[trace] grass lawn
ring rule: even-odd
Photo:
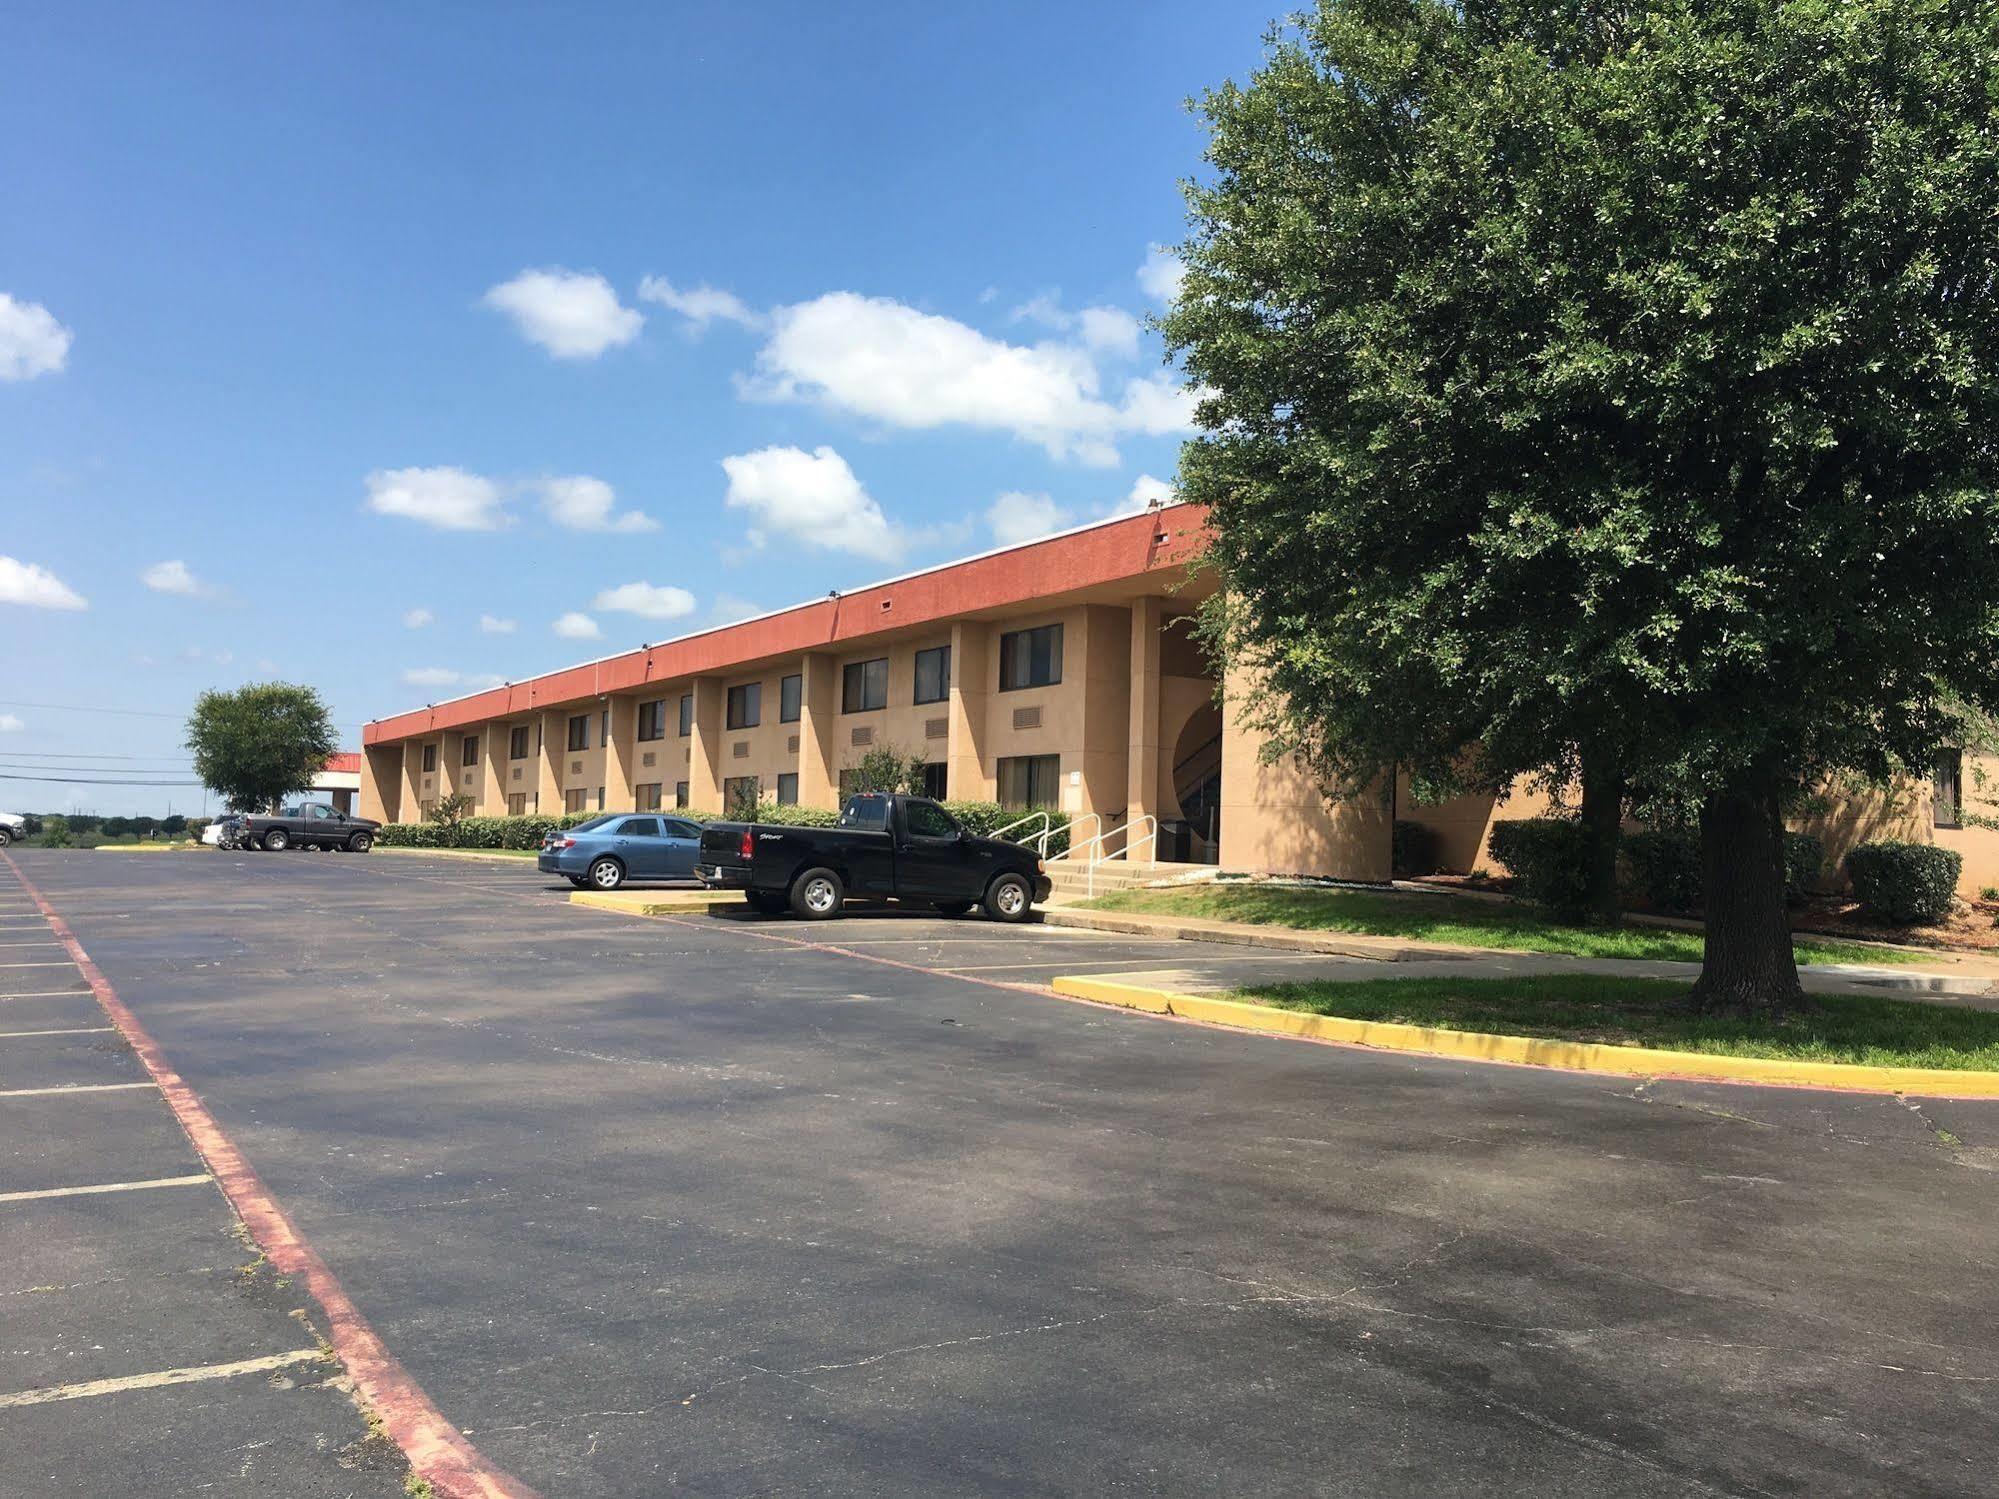
[[[1217,884],[1181,890],[1120,890],[1084,903],[1086,909],[1263,924],[1298,929],[1385,936],[1477,947],[1585,957],[1701,961],[1704,943],[1700,933],[1648,927],[1589,928],[1557,925],[1524,906],[1441,895]],[[1919,956],[1832,939],[1800,938],[1793,944],[1800,964],[1853,963],[1880,965],[1921,961]]]
[[[1697,1017],[1686,1008],[1687,986],[1674,982],[1582,975],[1505,978],[1350,980],[1257,986],[1232,993],[1230,999],[1325,1015],[1468,1031],[1658,1048],[1730,1056],[1948,1069],[1999,1070],[1999,1013],[1972,1011],[1873,996],[1814,996],[1805,1010],[1780,1021]]]

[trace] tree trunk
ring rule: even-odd
[[[1788,923],[1780,794],[1775,778],[1741,771],[1704,799],[1700,814],[1704,886],[1705,948],[1703,968],[1691,994],[1697,1011],[1776,1012],[1801,1004],[1803,998]]]
[[[1617,858],[1626,789],[1625,777],[1618,769],[1585,752],[1582,758],[1581,774],[1582,788],[1580,819],[1589,836],[1590,917],[1599,924],[1616,925],[1622,917],[1617,882]]]

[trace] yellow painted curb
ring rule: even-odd
[[[442,848],[426,848],[384,845],[378,842],[373,845],[372,852],[399,855],[440,857],[493,861],[532,866],[537,856],[533,851],[510,852],[489,850]]]
[[[94,846],[90,851],[97,852],[110,852],[149,853],[177,851],[185,847],[194,847],[199,846],[157,842],[125,845],[102,844]]]
[[[676,890],[672,891],[576,891],[568,896],[569,903],[631,915],[647,916],[704,912],[719,902],[742,902],[740,892],[723,892]]]
[[[1210,997],[1177,994],[1102,978],[1075,976],[1054,978],[1050,985],[1057,994],[1218,1024],[1388,1050],[1466,1060],[1495,1061],[1565,1070],[1698,1080],[1748,1082],[1879,1093],[1908,1093],[1947,1098],[1999,1098],[1999,1072],[1883,1066],[1722,1056],[1658,1049],[1489,1034],[1324,1016]]]

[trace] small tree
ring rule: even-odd
[[[159,821],[151,816],[141,815],[130,820],[130,828],[142,839],[149,839],[159,830]]]
[[[760,782],[755,778],[744,778],[741,783],[731,788],[724,814],[727,820],[745,822],[758,822],[761,816]]]
[[[160,831],[170,837],[178,838],[187,832],[190,820],[182,814],[171,814],[160,820]]]
[[[132,820],[122,816],[113,816],[104,819],[100,828],[106,838],[120,838],[133,831]]]
[[[186,747],[192,751],[195,770],[205,784],[216,790],[234,811],[255,812],[309,789],[337,747],[330,715],[316,690],[302,685],[274,682],[248,685],[235,691],[207,691],[198,698],[187,725]]]
[[[474,805],[474,798],[466,793],[453,792],[437,800],[425,815],[425,821],[447,827],[455,826],[470,813]]]
[[[50,848],[65,848],[72,847],[74,843],[69,820],[59,815],[51,815],[45,819],[41,836],[42,846]]]
[[[862,793],[920,793],[923,786],[924,761],[920,755],[907,754],[894,745],[884,745],[869,750],[854,770],[849,794]]]

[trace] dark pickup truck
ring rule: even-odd
[[[285,809],[278,815],[241,815],[239,827],[233,830],[233,841],[240,847],[280,850],[290,847],[314,847],[365,853],[371,849],[381,823],[344,813],[327,804],[314,802]]]
[[[805,827],[765,823],[717,822],[704,827],[694,871],[710,889],[740,889],[754,908],[772,916],[788,909],[807,920],[837,916],[848,898],[929,904],[947,915],[960,915],[980,904],[990,918],[1011,923],[1026,919],[1034,902],[1047,899],[1051,885],[1032,849],[1002,840],[968,835],[941,805],[922,797],[869,793],[850,797],[836,827]]]

